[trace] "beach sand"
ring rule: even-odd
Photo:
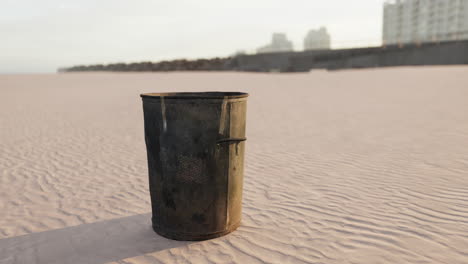
[[[468,66],[411,67],[288,74],[221,73],[84,73],[32,75],[0,75],[0,263],[54,264],[117,263],[397,263],[468,263]],[[150,205],[140,92],[209,91],[249,91],[246,156],[242,225],[238,230],[224,237],[202,242],[181,242],[168,240],[155,234],[150,227]]]

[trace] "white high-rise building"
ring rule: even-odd
[[[304,50],[315,50],[326,49],[330,49],[330,43],[331,45],[330,36],[325,27],[321,27],[320,29],[316,30],[310,30],[306,36],[304,40]]]
[[[292,42],[287,39],[286,34],[282,33],[273,33],[271,43],[265,46],[261,47],[257,49],[257,53],[262,53],[281,52],[286,52],[291,51],[293,50],[293,46]]]
[[[383,26],[383,33],[382,40],[384,45],[441,41],[468,39],[468,0],[389,0],[384,3]]]

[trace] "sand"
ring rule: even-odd
[[[321,71],[297,74],[212,73],[89,73],[30,75],[0,75],[0,263],[54,264],[77,263],[305,263],[468,263],[468,66],[443,67],[397,68],[331,72]],[[200,242],[180,242],[168,240],[155,234],[150,227],[150,208],[140,92],[199,91],[204,90],[249,91],[246,160],[242,226],[233,233],[221,238]]]

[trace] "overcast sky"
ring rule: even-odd
[[[326,26],[332,38],[333,48],[380,44],[381,34],[383,0],[197,0],[20,0],[0,0],[0,73],[31,72],[54,72],[58,67],[82,64],[143,61],[156,61],[165,59],[227,56],[241,49],[252,52],[258,47],[269,43],[272,32],[284,32],[293,41],[295,50],[302,50],[303,39],[309,29]]]

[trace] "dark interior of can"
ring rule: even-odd
[[[236,98],[240,98],[247,97],[249,93],[237,92],[220,92],[217,91],[213,92],[185,92],[163,93],[151,93],[141,94],[141,97],[146,98],[153,98],[158,99],[162,97],[166,98],[170,98],[185,99],[183,98],[192,99],[202,99],[206,98],[211,99]]]

